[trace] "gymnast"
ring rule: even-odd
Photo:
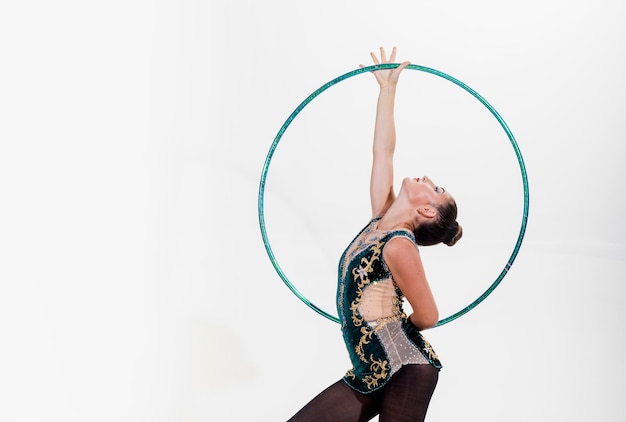
[[[380,87],[378,98],[374,134],[370,192],[372,219],[350,243],[340,259],[337,295],[337,306],[342,333],[353,367],[338,381],[319,394],[289,420],[293,422],[347,422],[368,421],[378,415],[380,422],[423,421],[442,366],[435,352],[420,332],[437,324],[438,310],[426,277],[417,245],[426,246],[441,243],[452,246],[462,237],[462,227],[456,222],[457,206],[450,193],[427,177],[404,178],[396,197],[393,185],[393,157],[395,146],[394,102],[399,75],[410,63],[404,62],[396,68],[373,70],[373,74]],[[394,46],[388,61],[384,49],[380,47],[380,58],[370,53],[375,64],[395,62],[396,50]],[[407,317],[402,308],[403,296],[410,302],[413,313]]]

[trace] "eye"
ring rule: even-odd
[[[444,193],[445,191],[445,189],[439,186],[436,186],[434,190],[435,190],[436,193]]]

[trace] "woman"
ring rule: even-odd
[[[409,62],[405,62],[394,69],[377,70],[373,73],[380,87],[377,106],[373,148],[373,161],[370,185],[372,220],[355,238],[340,259],[337,305],[343,335],[353,366],[342,379],[322,392],[295,415],[290,421],[351,421],[368,421],[378,414],[381,422],[424,420],[429,402],[437,382],[441,365],[435,352],[419,332],[435,325],[438,320],[438,310],[424,272],[417,246],[444,243],[451,246],[462,236],[462,230],[456,221],[457,208],[453,198],[444,188],[437,186],[427,177],[405,178],[396,197],[393,187],[393,156],[395,145],[394,100],[399,76]],[[384,49],[380,48],[380,59],[371,52],[374,64],[394,62],[396,54],[395,46],[388,61]],[[402,311],[402,296],[407,298],[414,311],[408,318]]]

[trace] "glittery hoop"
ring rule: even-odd
[[[323,85],[305,99],[290,115],[279,130],[268,152],[261,175],[258,199],[258,214],[261,233],[266,251],[273,266],[282,280],[293,293],[308,306],[321,315],[339,324],[339,319],[320,308],[307,299],[290,281],[280,267],[273,253],[266,231],[264,211],[264,197],[267,174],[275,150],[284,133],[291,123],[307,104],[330,87],[346,79],[363,73],[381,69],[389,69],[398,67],[399,63],[387,63],[360,68],[344,74],[330,81]],[[473,309],[491,294],[503,279],[511,267],[520,249],[524,236],[527,224],[529,204],[529,192],[527,174],[523,158],[514,136],[501,116],[486,100],[470,87],[453,77],[434,69],[418,65],[408,64],[407,69],[420,71],[436,75],[457,85],[472,95],[488,109],[499,123],[505,132],[515,152],[521,173],[524,192],[524,201],[523,214],[519,234],[512,253],[499,275],[486,291],[466,307],[448,317],[441,319],[435,326],[440,326],[456,319]]]

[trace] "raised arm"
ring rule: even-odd
[[[379,70],[373,72],[380,87],[377,105],[373,147],[373,159],[370,183],[370,192],[372,215],[377,216],[384,214],[395,199],[395,193],[393,187],[393,157],[396,139],[394,113],[395,93],[400,73],[410,62],[404,62],[396,68]],[[396,48],[394,47],[388,61],[384,49],[380,47],[380,61],[374,53],[370,53],[375,64],[386,63],[393,63],[396,56]]]

